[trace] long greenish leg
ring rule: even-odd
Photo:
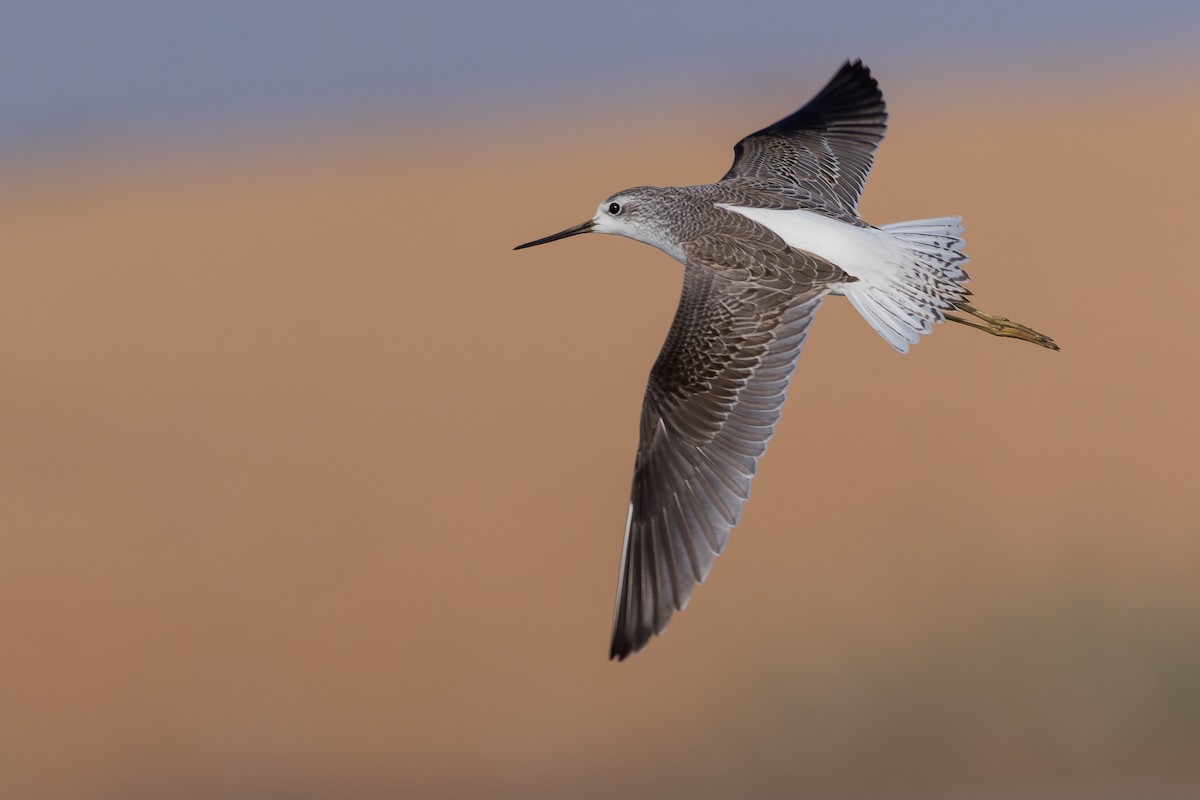
[[[960,302],[955,304],[958,309],[978,319],[981,323],[974,322],[955,315],[945,314],[945,319],[973,328],[981,330],[996,336],[1014,338],[1032,343],[1054,350],[1060,350],[1059,346],[1049,337],[1026,326],[1015,323],[1004,317],[996,316],[984,313],[965,303]]]

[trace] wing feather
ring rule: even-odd
[[[794,113],[766,128],[744,138],[735,145],[735,162],[721,181],[760,186],[765,183],[781,189],[800,189],[853,215],[857,215],[857,205],[874,160],[875,151],[886,133],[887,113],[883,97],[876,81],[861,61],[846,63],[811,101]]]
[[[703,265],[688,264],[679,308],[663,348],[650,374],[643,406],[640,443],[634,471],[631,508],[622,560],[610,657],[624,659],[665,629],[674,611],[684,609],[696,584],[706,579],[714,557],[724,549],[750,491],[751,481],[781,413],[791,374],[813,317],[828,289],[818,284],[790,292],[732,281]]]

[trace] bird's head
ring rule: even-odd
[[[677,242],[669,234],[669,228],[662,214],[662,210],[668,207],[663,196],[668,190],[655,187],[642,186],[624,190],[608,197],[599,204],[593,218],[555,234],[520,245],[513,249],[521,249],[547,243],[579,234],[593,232],[619,235],[652,245],[683,261],[682,253]]]

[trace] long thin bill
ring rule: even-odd
[[[572,236],[590,232],[595,224],[593,220],[589,220],[585,222],[549,236],[519,245],[512,249],[518,250],[544,244]]]

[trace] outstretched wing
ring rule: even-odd
[[[644,400],[631,500],[622,557],[610,657],[624,659],[665,629],[674,610],[684,609],[696,584],[706,579],[714,557],[721,553],[749,495],[752,476],[778,421],[793,369],[813,317],[828,290],[817,285],[796,292],[732,282],[702,265],[688,264],[682,296],[666,342],[650,374]]]
[[[791,115],[762,130],[748,136],[736,144],[734,164],[721,181],[742,179],[794,186],[815,194],[854,214],[878,146],[886,132],[887,111],[879,85],[860,61],[846,63],[822,90],[806,105]]]

